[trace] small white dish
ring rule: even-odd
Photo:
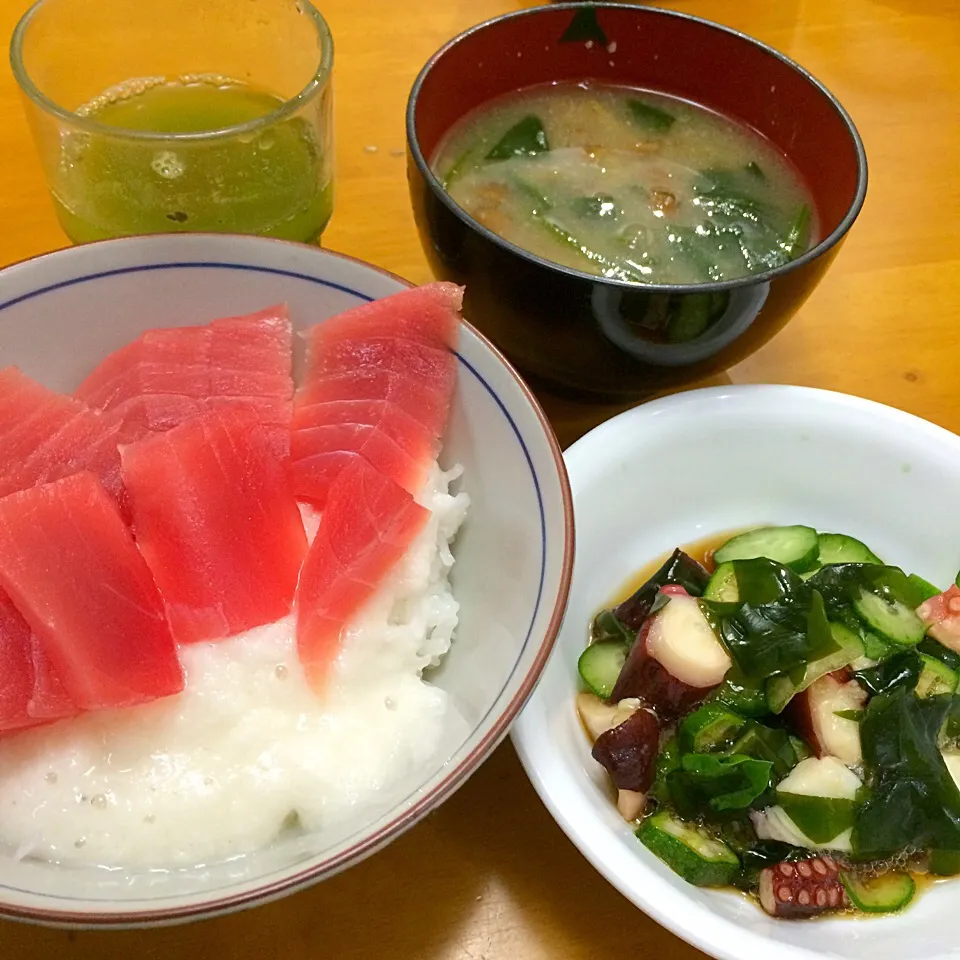
[[[562,620],[573,557],[572,509],[564,464],[552,430],[531,393],[491,343],[465,323],[459,348],[459,378],[442,458],[445,464],[461,463],[472,506],[455,546],[454,592],[461,604],[460,625],[451,653],[431,679],[449,692],[472,732],[417,778],[405,800],[365,814],[335,835],[318,834],[286,840],[235,861],[170,872],[65,868],[0,854],[0,916],[73,926],[123,926],[184,921],[273,899],[331,875],[375,852],[444,801],[484,760],[504,736],[537,681]],[[178,235],[115,240],[61,251],[0,270],[0,367],[13,363],[51,388],[69,391],[106,355],[151,327],[195,324],[287,301],[295,326],[307,326],[355,305],[397,292],[409,284],[370,265],[316,248],[253,237]]]
[[[738,386],[692,391],[636,407],[596,428],[566,451],[577,526],[577,550],[567,615],[554,651],[535,693],[514,726],[513,738],[527,772],[550,813],[596,869],[640,909],[689,943],[720,960],[810,960],[827,957],[849,960],[942,960],[960,955],[951,912],[960,892],[960,881],[946,881],[922,892],[903,914],[871,919],[832,918],[813,922],[775,921],[737,893],[696,888],[684,882],[639,843],[612,803],[604,771],[593,760],[573,703],[578,688],[577,659],[585,644],[589,621],[637,570],[677,546],[748,525],[800,523],[849,534],[865,541],[883,557],[936,583],[951,583],[960,562],[960,437],[901,411],[843,394],[790,386]],[[602,931],[598,932],[598,956],[602,954]]]

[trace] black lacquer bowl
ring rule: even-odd
[[[863,205],[868,178],[864,148],[853,122],[835,98],[801,67],[754,39],[708,21],[665,10],[622,4],[552,4],[494,18],[456,37],[429,60],[414,84],[407,109],[408,175],[415,218],[428,259],[437,276],[466,285],[465,315],[497,344],[525,375],[555,391],[597,401],[641,398],[713,374],[745,358],[773,336],[805,300],[831,262]],[[667,92],[704,105],[751,126],[772,140],[797,167],[813,195],[823,239],[791,263],[740,280],[684,285],[644,284],[605,279],[552,263],[497,236],[462,210],[447,194],[428,164],[444,135],[458,119],[490,99],[531,84],[588,79]],[[694,317],[694,323],[669,323],[676,317]]]

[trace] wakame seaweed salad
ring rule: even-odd
[[[609,772],[623,817],[635,822],[638,840],[688,882],[700,886],[737,888],[755,897],[767,914],[784,919],[807,918],[832,912],[888,913],[903,909],[915,895],[917,874],[960,875],[960,587],[953,583],[946,591],[883,561],[859,539],[798,525],[753,529],[724,541],[703,563],[679,548],[626,600],[597,614],[578,668],[585,689],[578,695],[577,710],[592,740],[594,758]]]

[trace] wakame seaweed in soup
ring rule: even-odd
[[[762,272],[790,261],[816,241],[817,220],[809,194],[786,158],[768,141],[749,128],[689,102],[650,92],[585,82],[534,86],[497,99],[462,119],[441,144],[431,165],[452,198],[481,224],[515,244],[559,264],[619,280],[677,284],[728,280]]]

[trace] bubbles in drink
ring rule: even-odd
[[[131,79],[109,87],[101,93],[76,109],[76,115],[83,117],[94,116],[108,106],[140,96],[148,90],[166,82],[166,77],[144,77]]]
[[[185,169],[185,165],[178,155],[172,151],[163,150],[155,153],[150,165],[157,174],[165,179],[172,180],[176,179],[183,175]]]

